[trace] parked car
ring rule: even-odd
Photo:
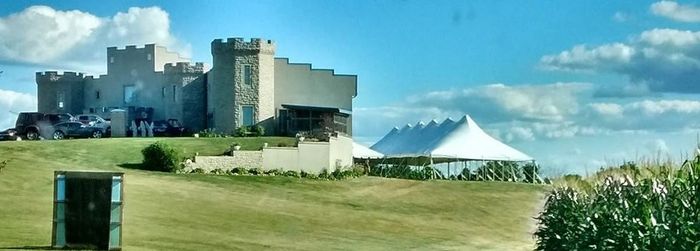
[[[18,137],[23,137],[30,140],[36,140],[43,136],[44,138],[52,136],[54,130],[53,125],[63,122],[74,121],[76,120],[71,114],[63,113],[46,114],[37,112],[20,112],[15,125],[15,132]]]
[[[90,126],[98,127],[102,129],[103,136],[104,136],[108,135],[111,131],[111,122],[102,118],[101,116],[94,114],[81,114],[76,116],[75,116],[80,123],[86,124]]]
[[[186,131],[186,130],[180,123],[177,119],[171,119],[167,120],[153,121],[153,130],[154,136],[163,137],[179,137],[183,135]]]
[[[18,140],[18,137],[14,128],[12,128],[2,131],[0,131],[0,141],[10,141],[10,140],[14,141]]]
[[[54,125],[55,130],[51,137],[55,140],[61,140],[67,138],[100,138],[103,136],[102,129],[98,127],[92,126],[87,125],[80,122],[74,121],[64,122]]]

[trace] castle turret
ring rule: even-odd
[[[274,94],[274,61],[275,45],[273,41],[254,38],[249,41],[245,41],[241,38],[228,38],[225,42],[220,39],[213,40],[211,46],[213,61],[213,67],[209,74],[208,80],[209,84],[208,115],[211,119],[209,127],[216,128],[220,131],[230,133],[240,126],[261,125],[265,127],[268,132],[273,132],[274,128],[273,120],[275,115]]]
[[[85,83],[85,77],[83,73],[69,72],[64,72],[62,75],[55,71],[36,72],[36,79],[38,94],[38,112],[49,113],[67,113],[78,114],[82,113],[84,106],[84,97],[83,95]]]

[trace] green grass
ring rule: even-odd
[[[534,217],[540,209],[544,187],[535,185],[492,182],[417,181],[366,177],[342,181],[321,181],[281,177],[226,176],[160,173],[123,168],[119,165],[141,162],[140,150],[156,139],[129,139],[78,140],[31,142],[0,142],[0,160],[9,159],[7,166],[0,174],[0,249],[19,247],[44,247],[50,245],[51,235],[53,170],[97,170],[125,172],[125,197],[123,244],[124,250],[246,250],[269,249],[294,250],[533,250]],[[258,149],[264,141],[273,146],[283,141],[291,145],[294,139],[265,137],[261,138],[183,138],[161,139],[190,155],[198,152],[203,155],[220,154],[233,142],[241,143],[243,149]]]

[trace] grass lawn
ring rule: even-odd
[[[0,160],[9,159],[7,167],[0,173],[0,249],[24,247],[33,249],[50,246],[51,237],[53,170],[125,171],[125,200],[123,238],[123,250],[256,250],[261,249],[310,250],[533,250],[534,240],[530,234],[534,229],[532,219],[539,209],[545,187],[535,185],[491,182],[417,181],[366,177],[343,181],[320,181],[281,177],[224,176],[162,173],[122,168],[123,164],[141,163],[141,148],[157,140],[146,138],[79,140],[28,142],[0,142]],[[189,156],[197,152],[203,155],[222,154],[233,141],[240,143],[243,149],[257,149],[265,142],[274,147],[278,142],[293,143],[293,139],[265,137],[261,138],[179,138],[163,139]]]

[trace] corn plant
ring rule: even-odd
[[[690,161],[686,161],[679,170],[663,167],[652,176],[636,179],[629,175],[621,176],[609,176],[590,188],[582,190],[569,187],[556,188],[549,194],[544,210],[538,217],[539,227],[535,234],[537,241],[537,250],[700,250],[700,157]]]

